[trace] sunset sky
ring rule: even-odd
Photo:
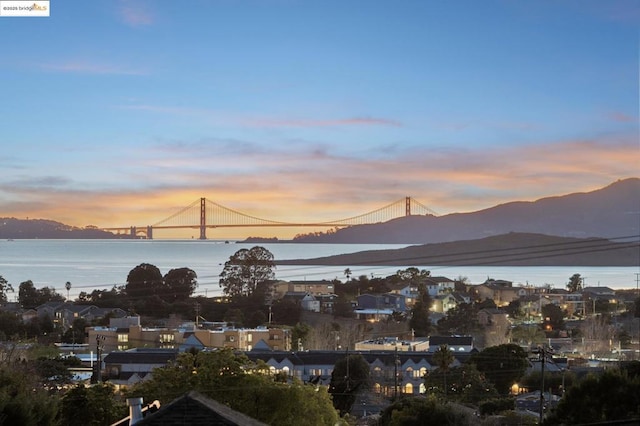
[[[474,211],[502,203],[599,189],[619,179],[640,176],[639,113],[639,44],[640,4],[634,0],[499,1],[253,0],[131,1],[105,0],[78,2],[53,0],[48,18],[0,17],[2,40],[0,59],[0,217],[46,218],[77,226],[140,226],[156,223],[202,197],[252,216],[286,222],[328,221],[360,215],[409,195],[440,214]],[[300,229],[269,228],[261,230],[231,231],[234,236],[289,236]]]

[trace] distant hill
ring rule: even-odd
[[[640,266],[640,244],[637,236],[634,242],[627,238],[615,241],[598,238],[573,238],[524,233],[511,233],[479,239],[413,246],[401,249],[365,251],[355,253],[310,259],[278,261],[278,265],[306,265],[359,266],[366,265],[389,266],[418,265],[441,266],[484,266],[488,265],[505,266]]]
[[[293,242],[326,243],[415,244],[435,243],[477,239],[489,236],[502,235],[512,232],[529,233],[582,238],[590,237],[611,238],[640,235],[640,178],[630,178],[624,180],[620,180],[604,188],[586,193],[577,193],[561,196],[544,198],[533,202],[517,201],[470,213],[458,213],[441,216],[411,216],[395,219],[384,223],[369,225],[359,225],[341,229],[334,233],[296,237]]]
[[[105,239],[112,239],[121,237],[112,233],[100,230],[92,227],[82,228],[74,227],[50,220],[38,219],[32,219],[0,218],[0,239]]]

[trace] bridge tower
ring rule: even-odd
[[[405,197],[405,216],[411,216],[411,197]]]
[[[147,228],[146,235],[147,239],[153,239],[153,230],[152,226],[147,226]]]
[[[130,235],[132,239],[136,239],[137,237],[137,230],[136,226],[131,226],[130,229]]]
[[[203,196],[203,198],[200,198],[200,240],[205,240],[207,239],[206,234],[206,200]]]

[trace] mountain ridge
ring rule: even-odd
[[[486,209],[465,213],[454,213],[442,216],[408,216],[377,224],[352,226],[329,233],[300,236],[294,238],[293,243],[316,243],[423,244],[475,239],[516,232],[584,238],[590,237],[613,238],[640,234],[640,178],[629,178],[617,181],[605,187],[593,191],[541,198],[535,201],[514,201],[497,205]]]
[[[397,249],[365,251],[310,259],[301,259],[278,261],[278,265],[387,266],[423,265],[428,266],[616,266],[640,266],[640,244],[637,237],[633,240],[626,238],[621,238],[614,241],[600,238],[574,238],[525,233],[511,233],[502,235],[486,237],[480,239],[418,245]]]

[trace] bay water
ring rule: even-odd
[[[141,263],[149,263],[158,267],[163,275],[173,268],[187,267],[195,271],[198,277],[198,287],[195,294],[210,297],[220,295],[219,275],[228,259],[238,250],[259,245],[273,253],[275,260],[305,259],[370,250],[398,249],[409,245],[358,244],[232,243],[212,240],[33,240],[0,241],[0,274],[14,287],[15,292],[8,295],[10,301],[17,300],[17,292],[20,282],[32,280],[36,288],[51,287],[66,297],[65,282],[71,282],[70,298],[75,299],[81,291],[89,293],[95,289],[102,290],[125,284],[129,272]],[[556,288],[564,288],[572,274],[579,273],[585,280],[585,286],[605,286],[614,289],[636,289],[640,278],[640,267],[545,267],[447,266],[408,264],[404,266],[430,270],[433,276],[445,276],[452,279],[467,277],[472,284],[479,284],[489,278],[513,281],[515,285],[543,286],[549,284]],[[294,266],[278,266],[275,270],[276,278],[284,280],[310,280],[333,279],[346,280],[345,272],[346,266],[298,265]],[[386,277],[405,267],[362,266],[348,266],[353,276]]]

